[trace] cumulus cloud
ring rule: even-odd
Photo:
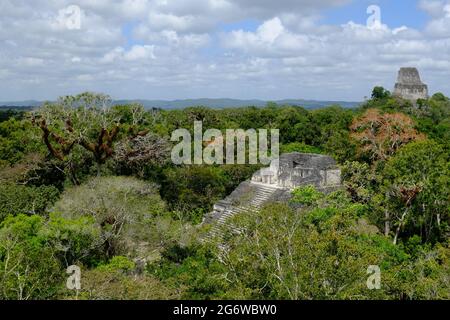
[[[106,63],[111,63],[119,61],[119,60],[131,62],[136,61],[142,62],[144,60],[151,60],[156,59],[154,52],[155,47],[150,45],[134,45],[131,49],[127,51],[122,47],[118,47],[105,54],[101,60],[101,62]]]
[[[1,0],[0,8],[0,100],[29,99],[53,99],[57,96],[87,90],[107,92],[117,98],[154,98],[215,97],[257,98],[272,99],[294,97],[325,99],[362,99],[374,85],[393,85],[396,69],[404,65],[418,66],[432,89],[449,92],[445,81],[450,71],[450,2],[441,0],[419,0],[418,7],[429,15],[429,20],[423,31],[406,26],[394,28],[382,23],[369,27],[352,21],[339,25],[328,25],[321,22],[321,11],[348,4],[350,0],[99,0],[57,0],[53,1]],[[72,11],[66,9],[73,5],[79,6],[79,29]],[[249,20],[258,26],[254,28],[238,27]]]
[[[419,3],[419,7],[424,11],[430,15],[434,17],[441,17],[445,13],[444,9],[447,5],[444,1],[440,0],[420,0]]]
[[[445,37],[450,37],[450,1],[434,0],[421,0],[419,3],[419,7],[430,15],[432,19],[428,24],[425,30],[430,37],[440,38]]]
[[[311,44],[307,36],[299,34],[295,34],[286,29],[279,18],[276,17],[261,24],[255,32],[246,32],[242,30],[233,31],[229,34],[223,36],[223,42],[226,47],[239,50],[259,56],[278,56],[289,55],[287,56],[298,55],[302,50],[311,49],[307,47]]]

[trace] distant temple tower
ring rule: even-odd
[[[428,99],[428,86],[421,81],[419,73],[416,68],[402,68],[399,70],[397,83],[395,85],[394,95],[399,96],[405,99],[415,101],[419,99]]]

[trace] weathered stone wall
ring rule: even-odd
[[[341,185],[341,173],[334,159],[328,156],[312,154],[292,153],[281,155],[279,159],[272,161],[270,168],[264,168],[253,175],[252,181],[289,189],[293,189],[300,186],[309,185],[313,185],[319,188]]]
[[[394,94],[408,100],[416,101],[419,99],[428,99],[428,86],[421,81],[419,73],[416,68],[401,68],[398,75],[398,79],[395,85]]]
[[[282,155],[277,159],[272,161],[270,167],[262,169],[255,173],[250,181],[246,181],[240,184],[229,196],[215,204],[212,212],[206,215],[202,224],[213,224],[213,228],[208,236],[209,238],[220,235],[220,229],[222,225],[226,224],[228,219],[236,214],[244,212],[252,212],[257,211],[268,202],[288,202],[292,195],[291,193],[293,189],[300,186],[313,185],[317,187],[320,191],[327,193],[337,190],[341,185],[341,172],[334,159],[328,156],[311,154],[292,153]]]

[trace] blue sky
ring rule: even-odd
[[[346,5],[330,8],[320,12],[321,17],[320,21],[325,24],[339,25],[352,21],[362,24],[366,23],[368,16],[366,9],[371,5],[378,5],[382,11],[382,22],[392,27],[400,27],[404,25],[415,28],[422,29],[430,18],[428,14],[418,8],[418,3],[410,0],[361,0],[357,1],[351,1]],[[248,19],[230,23],[219,23],[216,32],[230,32],[234,30],[255,31],[263,21],[255,19]],[[130,43],[140,43],[132,38],[132,30],[135,23],[128,23],[123,26],[123,31]]]
[[[441,91],[450,95],[448,78],[450,74],[450,2],[446,0],[353,0],[119,0],[115,1],[61,0],[49,1],[1,0],[0,12],[0,101],[34,99],[53,99],[60,95],[73,94],[86,90],[104,92],[116,98],[166,99],[205,98],[277,99],[296,98],[327,100],[362,100],[376,84],[392,90],[398,69],[403,66],[418,67],[431,92]],[[381,23],[371,27],[365,23],[369,16],[366,11],[369,5],[378,5],[381,10]],[[73,25],[73,7],[78,8],[79,27]]]
[[[324,10],[319,13],[321,17],[320,22],[325,24],[338,25],[344,24],[350,21],[362,24],[366,23],[368,16],[366,9],[371,5],[376,5],[380,7],[382,15],[382,22],[394,28],[400,27],[404,25],[419,29],[423,29],[430,17],[424,11],[419,9],[417,2],[409,0],[364,0],[354,1],[354,0],[345,5]],[[231,23],[218,23],[215,33],[230,32],[241,29],[245,31],[254,32],[264,21],[252,18]],[[123,33],[127,40],[127,46],[129,47],[134,44],[141,44],[141,42],[136,40],[132,35],[132,31],[136,24],[134,23],[126,23],[123,27]]]
[[[407,0],[361,0],[359,1],[353,1],[349,4],[338,8],[329,9],[324,11],[324,18],[322,22],[332,24],[343,24],[351,20],[355,22],[363,24],[366,22],[368,15],[365,13],[368,6],[373,5],[378,5],[381,9],[382,21],[391,27],[400,27],[404,25],[415,28],[423,28],[430,17],[423,11],[418,8],[417,1]]]

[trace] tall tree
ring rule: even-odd
[[[372,99],[377,99],[379,100],[389,98],[391,95],[390,91],[389,91],[384,88],[380,86],[375,86],[372,92]]]
[[[390,219],[395,228],[394,243],[398,241],[402,233],[405,238],[416,235],[420,236],[423,241],[438,241],[448,235],[450,220],[449,210],[450,188],[450,176],[449,157],[440,145],[430,139],[412,143],[400,149],[395,156],[388,161],[383,171],[385,195],[386,194],[385,202],[387,209],[391,212]]]
[[[111,98],[107,95],[88,93],[83,93],[76,96],[68,96],[60,98],[56,103],[47,103],[33,113],[32,122],[39,127],[42,131],[43,140],[50,154],[61,161],[65,161],[72,152],[76,146],[80,146],[93,155],[93,157],[97,165],[98,173],[100,175],[100,166],[106,162],[113,154],[114,150],[114,143],[118,140],[120,131],[123,126],[123,122],[121,118],[121,113],[111,107]],[[139,131],[139,126],[145,113],[143,107],[139,105],[130,106],[131,122],[128,129],[125,133],[129,137],[134,138],[138,136],[147,134],[149,131]]]
[[[359,144],[359,149],[360,155],[368,155],[372,161],[385,160],[392,155],[403,145],[415,140],[420,140],[425,137],[416,130],[414,121],[409,117],[402,113],[383,113],[377,109],[369,109],[360,117],[354,120],[350,128],[352,132],[351,137],[355,139]]]

